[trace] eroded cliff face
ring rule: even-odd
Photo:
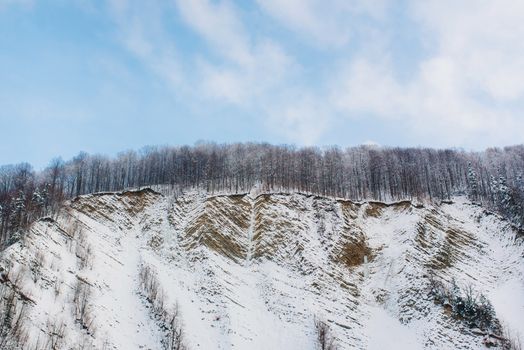
[[[55,349],[87,348],[104,349],[162,349],[165,344],[166,330],[140,285],[141,272],[146,266],[155,272],[166,310],[178,305],[180,323],[188,349],[316,349],[315,318],[326,321],[340,349],[427,349],[482,348],[482,339],[434,303],[428,292],[429,275],[445,282],[455,278],[459,285],[469,286],[491,298],[497,312],[515,331],[522,330],[524,308],[524,246],[511,227],[497,216],[459,199],[453,204],[416,206],[409,202],[387,204],[375,202],[362,203],[298,194],[225,195],[215,196],[193,192],[177,198],[162,195],[151,190],[82,196],[68,203],[56,218],[43,219],[35,223],[26,238],[1,253],[1,293],[17,300],[15,310],[24,311],[22,335],[27,337],[25,349],[44,349],[52,342]]]

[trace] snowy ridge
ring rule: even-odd
[[[27,308],[28,349],[45,349],[44,345],[53,334],[52,325],[63,325],[56,349],[86,348],[105,349],[162,349],[162,331],[138,289],[139,266],[147,265],[155,269],[166,295],[166,304],[178,304],[188,349],[315,349],[314,317],[325,320],[336,338],[339,349],[483,349],[480,337],[446,314],[428,295],[428,277],[431,272],[444,282],[455,278],[460,285],[469,285],[490,297],[499,316],[514,330],[524,334],[524,245],[510,226],[498,217],[459,198],[454,204],[415,206],[408,202],[385,204],[377,202],[360,203],[302,194],[221,195],[213,196],[192,192],[177,198],[162,195],[150,190],[113,194],[86,195],[71,201],[55,219],[43,219],[34,224],[26,238],[3,251],[0,261],[3,271],[20,275],[16,285],[31,301]],[[79,295],[78,289],[82,289],[89,316],[85,321],[74,307]],[[1,292],[5,294],[10,287],[3,282]],[[363,265],[365,255],[370,263]]]

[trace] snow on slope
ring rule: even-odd
[[[524,246],[506,222],[479,207],[458,199],[457,203],[423,207],[402,202],[389,205],[375,202],[361,203],[297,194],[226,195],[212,196],[194,192],[177,198],[144,191],[82,196],[69,203],[55,219],[41,220],[33,225],[28,236],[2,253],[0,265],[12,274],[20,270],[19,290],[32,299],[28,308],[28,325],[31,342],[44,344],[60,324],[65,330],[57,340],[59,349],[80,348],[82,342],[96,349],[160,349],[163,332],[139,290],[139,266],[151,266],[156,270],[169,305],[179,304],[188,349],[315,349],[314,318],[325,320],[335,336],[340,349],[482,349],[481,338],[447,315],[428,296],[428,276],[431,271],[440,279],[450,281],[454,276],[460,285],[471,285],[491,298],[498,313],[512,329],[523,334]],[[87,320],[79,319],[74,300],[78,301],[79,290],[86,291]],[[364,254],[370,262],[363,264]]]

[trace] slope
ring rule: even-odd
[[[177,198],[147,190],[86,195],[67,203],[57,216],[36,221],[24,239],[2,252],[0,262],[2,273],[1,293],[6,296],[14,293],[18,309],[24,312],[18,338],[25,342],[24,349],[163,349],[167,331],[140,286],[140,274],[146,267],[156,274],[166,309],[177,306],[188,349],[314,349],[316,345],[315,319],[325,320],[340,349],[445,349],[482,349],[482,339],[434,303],[428,292],[430,275],[447,282],[453,280],[489,296],[498,314],[512,329],[523,333],[524,298],[524,247],[516,232],[501,218],[459,198],[454,203],[415,205],[408,201],[388,204],[376,202],[355,203],[350,201],[301,194],[219,195],[191,192]]]

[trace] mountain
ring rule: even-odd
[[[194,190],[177,196],[146,189],[137,191],[99,193],[80,196],[66,202],[56,214],[34,222],[23,237],[0,253],[0,348],[8,349],[176,349],[177,339],[182,339],[180,349],[319,349],[319,335],[325,334],[324,348],[351,349],[482,349],[487,339],[502,345],[503,329],[524,335],[524,244],[518,231],[503,218],[461,197],[438,204],[409,202],[360,202],[296,193],[255,193],[214,195]],[[476,305],[492,304],[496,316],[489,325],[472,325],[461,313],[457,301],[467,300],[467,296],[474,296]],[[437,293],[450,291],[445,300]]]

